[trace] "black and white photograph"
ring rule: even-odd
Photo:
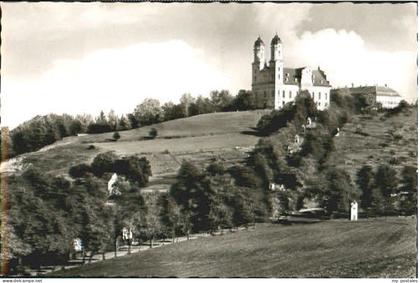
[[[0,1],[1,15],[1,196],[1,282],[14,282],[26,278],[42,281],[87,278],[167,278],[214,278],[275,278],[289,282],[325,278],[361,280],[381,278],[385,282],[417,282],[418,274],[418,41],[418,2],[412,2],[99,2],[14,2]]]

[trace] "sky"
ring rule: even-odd
[[[330,4],[284,3],[221,4],[163,3],[23,3],[1,3],[2,14],[1,51],[1,119],[2,125],[12,128],[33,117],[50,113],[87,114],[98,115],[101,110],[107,112],[112,109],[119,114],[129,113],[146,98],[157,98],[163,103],[169,101],[177,102],[183,93],[208,96],[211,90],[227,89],[234,95],[241,89],[251,89],[251,67],[254,41],[260,35],[268,47],[273,36],[278,33],[283,43],[285,67],[307,67],[323,69],[333,87],[370,84],[387,85],[396,90],[409,102],[417,100],[417,44],[416,39],[417,27],[416,4],[363,4],[341,3]]]

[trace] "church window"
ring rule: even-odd
[[[292,98],[292,91],[289,91],[289,98]]]
[[[319,92],[319,101],[321,98],[321,92]]]
[[[283,98],[285,98],[285,90],[283,90],[283,94],[282,92],[283,95]]]
[[[328,100],[328,93],[325,93],[325,99]]]
[[[278,76],[278,79],[281,79],[280,73]]]

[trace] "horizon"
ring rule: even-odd
[[[414,102],[417,98],[416,72],[417,44],[416,40],[417,20],[415,3],[395,4],[312,4],[256,3],[249,5],[212,3],[208,4],[176,3],[2,3],[2,95],[2,127],[13,128],[34,117],[51,113],[76,115],[85,113],[95,116],[102,110],[106,113],[112,109],[119,115],[129,113],[146,98],[158,99],[162,103],[170,101],[177,102],[183,93],[208,97],[211,90],[228,89],[233,96],[241,89],[251,90],[251,67],[254,41],[260,34],[267,47],[273,36],[278,33],[283,42],[285,67],[319,67],[324,70],[333,88],[354,85],[387,85],[398,92],[407,102]],[[336,17],[336,13],[342,13],[343,17]]]

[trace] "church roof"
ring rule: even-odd
[[[273,38],[271,42],[271,45],[275,45],[281,43],[282,43],[282,42],[279,36],[276,34]]]
[[[300,83],[302,75],[302,70],[306,68],[304,67],[300,67],[302,68],[283,68],[284,82],[284,84],[293,85],[297,85]],[[317,70],[312,70],[313,85],[316,86],[330,86],[330,84],[326,77],[325,72],[318,68]]]
[[[258,37],[254,44],[254,47],[264,46],[265,45],[261,38],[259,37]]]
[[[401,96],[396,91],[386,86],[361,86],[359,87],[355,87],[349,88],[350,92],[354,94],[374,94],[378,96]]]

